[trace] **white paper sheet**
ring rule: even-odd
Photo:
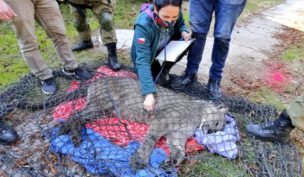
[[[180,41],[182,40],[176,41],[171,41],[167,44],[166,49],[166,61],[171,62],[175,62],[178,58],[190,45],[195,39],[190,39],[190,40],[186,42],[187,41]],[[163,49],[156,57],[156,59],[160,61],[164,61],[165,59],[165,55],[164,57],[165,51],[165,49]]]

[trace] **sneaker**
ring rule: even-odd
[[[70,76],[76,76],[78,79],[83,80],[87,80],[91,78],[93,76],[91,72],[87,69],[77,68],[73,70],[67,70],[64,68],[63,67],[62,71],[65,75]]]
[[[45,80],[40,81],[42,82],[42,89],[43,93],[48,94],[53,94],[57,91],[57,87],[54,79],[53,77]]]
[[[10,127],[5,125],[1,123],[0,124],[0,144],[9,144],[15,142],[18,138],[18,136],[15,130]]]

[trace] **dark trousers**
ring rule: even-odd
[[[162,63],[162,66],[158,60],[154,59],[151,65],[151,69],[154,82],[157,83],[163,83],[166,79],[166,78],[169,73],[171,68],[178,62],[187,54],[188,50],[188,49],[184,51],[175,62],[169,62],[167,61]],[[180,33],[176,32],[175,35],[172,36],[169,42],[172,40],[181,40],[181,36]],[[156,55],[157,56],[159,53],[156,54]],[[163,66],[163,70],[162,68]]]
[[[205,45],[206,37],[210,26],[213,13],[215,13],[214,40],[212,55],[212,65],[209,72],[209,77],[215,79],[221,79],[226,60],[228,55],[229,49],[229,45],[233,28],[239,16],[243,10],[247,1],[248,0],[203,0],[205,1],[197,0],[190,0],[190,22],[191,28],[193,32],[193,37],[196,39],[189,49],[188,60],[186,72],[192,74],[197,73],[202,57],[203,50]]]

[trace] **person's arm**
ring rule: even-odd
[[[189,33],[187,26],[186,27],[185,23],[182,12],[181,13],[180,11],[179,16],[176,22],[176,27],[178,28],[179,32],[183,32],[184,31]]]
[[[2,0],[0,0],[0,20],[9,20],[18,15],[15,14],[15,13],[7,3]]]
[[[187,41],[191,38],[191,34],[188,31],[188,29],[186,25],[185,24],[182,12],[180,12],[179,17],[176,22],[176,27],[177,27],[179,32],[181,33],[181,37],[186,41]]]
[[[151,49],[151,40],[147,30],[139,25],[137,25],[135,29],[134,36],[134,40],[133,44],[135,48],[136,56],[135,63],[138,76],[141,87],[141,91],[143,96],[145,97],[145,99],[143,103],[144,104],[144,108],[148,111],[152,111],[154,109],[155,103],[155,99],[153,93],[157,92],[156,91],[156,87],[153,81],[152,73],[151,68],[151,55],[153,55]]]

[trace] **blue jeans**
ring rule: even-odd
[[[193,74],[197,73],[202,57],[203,50],[205,45],[206,37],[209,30],[213,12],[215,13],[214,40],[212,55],[212,65],[209,72],[209,77],[213,79],[221,79],[223,70],[228,53],[229,49],[229,45],[232,31],[238,17],[244,9],[247,0],[190,0],[190,21],[191,29],[193,33],[193,37],[196,39],[189,49],[188,60],[186,71],[188,73]]]

